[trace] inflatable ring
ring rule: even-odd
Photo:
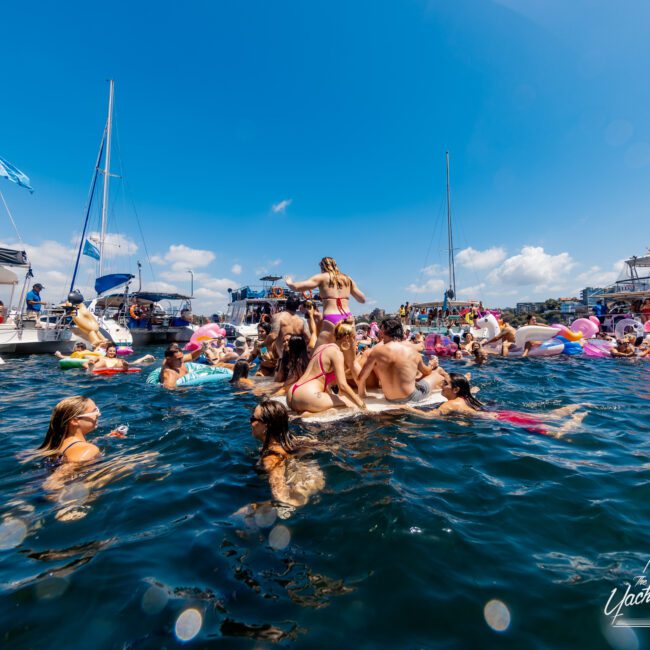
[[[272,297],[276,298],[280,298],[284,297],[284,291],[281,287],[277,286],[271,288],[271,293]]]
[[[312,290],[309,289],[302,292],[303,299],[304,298],[308,300],[309,300],[313,298],[313,294]]]
[[[129,316],[135,320],[139,320],[141,316],[137,313],[139,309],[139,308],[137,304],[133,304],[129,309]]]

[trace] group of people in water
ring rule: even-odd
[[[351,277],[341,272],[332,257],[320,261],[320,272],[307,280],[294,282],[290,277],[285,282],[293,292],[304,293],[305,300],[289,297],[286,302],[286,309],[259,323],[257,339],[251,345],[241,336],[231,349],[223,340],[206,341],[198,350],[186,352],[175,342],[165,350],[160,380],[163,387],[173,389],[188,371],[185,364],[202,358],[205,363],[227,367],[232,370],[231,384],[237,389],[250,390],[264,398],[255,408],[250,419],[252,435],[262,443],[260,461],[268,476],[274,499],[294,505],[302,505],[309,498],[310,490],[294,491],[286,480],[286,463],[301,451],[318,447],[318,440],[292,436],[289,424],[291,415],[307,418],[332,409],[365,409],[370,398],[418,417],[435,418],[450,416],[477,417],[507,422],[538,434],[561,435],[581,421],[585,413],[577,413],[581,405],[572,405],[541,415],[504,411],[490,411],[478,400],[470,384],[470,375],[445,371],[435,358],[422,355],[424,341],[420,334],[406,338],[402,319],[386,318],[376,327],[369,344],[359,345],[357,330],[350,309],[351,297],[363,304],[365,296]],[[96,457],[100,450],[85,438],[97,427],[101,411],[89,397],[76,396],[62,400],[54,409],[41,451],[63,462],[85,462]],[[107,343],[104,356],[95,356],[78,343],[72,356],[87,357],[87,367],[113,367],[127,362],[117,357],[114,345]],[[477,355],[477,343],[469,336],[462,342],[459,352]],[[439,396],[434,409],[417,408],[431,396]],[[315,289],[319,291],[322,311],[308,298]],[[131,364],[140,364],[153,361],[148,355]]]

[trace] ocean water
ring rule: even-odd
[[[248,417],[257,400],[251,395],[235,395],[227,383],[169,392],[144,384],[146,374],[110,377],[88,376],[78,371],[60,371],[53,357],[8,358],[0,370],[0,418],[4,452],[0,458],[0,643],[6,648],[174,648],[179,646],[237,648],[644,648],[650,643],[648,629],[613,627],[604,610],[613,588],[617,594],[645,570],[650,554],[650,362],[572,358],[492,361],[481,369],[446,361],[446,367],[471,371],[481,399],[490,406],[544,414],[566,404],[583,403],[586,416],[578,428],[558,440],[495,421],[424,420],[405,415],[347,421],[305,430],[322,438],[326,448],[298,461],[297,471],[312,472],[318,464],[326,486],[303,507],[293,511],[263,507],[247,517],[236,513],[247,505],[270,500],[267,477],[256,470],[258,446],[251,436]],[[53,485],[53,467],[27,453],[43,440],[52,406],[62,397],[81,393],[92,397],[103,411],[96,439],[105,454],[98,462]],[[122,422],[131,426],[126,439],[102,437]],[[650,604],[625,609],[627,617],[650,618]]]

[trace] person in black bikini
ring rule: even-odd
[[[101,413],[96,404],[89,398],[82,396],[73,396],[60,401],[53,409],[48,430],[44,440],[38,449],[48,456],[56,456],[60,462],[83,462],[95,458],[100,452],[99,447],[86,441],[86,436],[96,429]]]

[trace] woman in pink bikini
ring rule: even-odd
[[[324,257],[320,262],[321,273],[315,275],[306,281],[293,282],[290,278],[286,278],[286,284],[293,291],[305,292],[318,288],[320,298],[323,304],[323,318],[316,346],[317,348],[323,344],[333,342],[334,329],[339,322],[353,318],[349,308],[349,299],[351,295],[360,303],[365,303],[365,297],[352,278],[340,272],[335,260],[330,257]]]
[[[287,392],[287,405],[294,411],[303,415],[307,415],[321,412],[331,408],[342,408],[356,406],[360,408],[365,408],[365,403],[347,383],[344,359],[344,353],[350,349],[356,350],[356,332],[352,320],[340,322],[335,326],[333,337],[336,343],[326,343],[316,348],[307,368],[298,381],[291,386]],[[332,394],[327,388],[334,384],[338,384],[339,390],[339,395]]]
[[[496,411],[489,411],[484,408],[483,404],[472,395],[468,379],[463,375],[456,373],[449,373],[449,379],[442,382],[442,395],[447,401],[443,403],[434,411],[424,411],[410,407],[409,411],[427,418],[436,418],[442,416],[455,415],[486,418],[509,423],[520,427],[529,432],[558,438],[567,432],[576,428],[584,418],[586,413],[574,413],[583,405],[575,404],[566,406],[541,415],[506,410]]]

